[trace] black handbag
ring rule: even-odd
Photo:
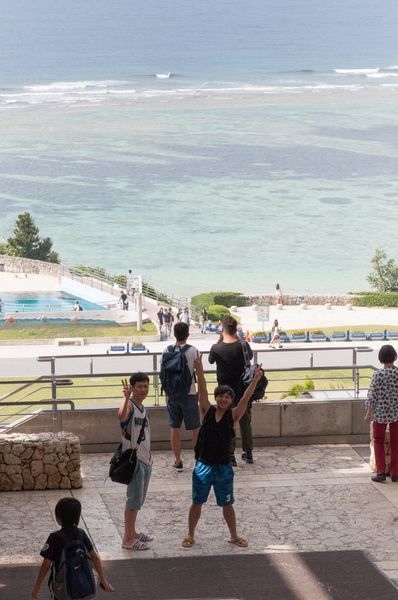
[[[249,356],[247,347],[245,342],[241,342],[242,351],[244,356],[245,363],[245,367],[242,375],[240,381],[244,392],[249,386],[254,378],[256,369],[256,365],[252,365],[250,362],[250,358]],[[268,384],[268,380],[263,370],[263,374],[257,383],[256,387],[250,399],[250,403],[261,400],[264,396]]]
[[[113,482],[129,485],[134,473],[137,461],[137,449],[144,437],[144,430],[146,425],[147,419],[145,418],[142,424],[139,436],[137,440],[137,447],[122,451],[122,443],[120,443],[113,456],[110,462],[109,472],[109,476]],[[132,417],[132,413],[129,420],[126,424],[125,429]]]

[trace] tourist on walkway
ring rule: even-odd
[[[122,380],[123,388],[123,396],[118,413],[122,436],[122,451],[132,448],[137,448],[137,464],[131,481],[127,487],[127,495],[124,516],[124,531],[122,548],[136,551],[149,550],[148,542],[153,540],[152,536],[137,532],[136,527],[137,516],[144,503],[151,475],[152,465],[150,442],[150,429],[147,411],[143,404],[149,390],[149,377],[144,373],[137,372],[131,376],[128,385],[127,380]],[[144,437],[137,447],[137,441],[144,426]]]
[[[282,291],[279,283],[276,284],[275,295],[275,304],[277,305],[281,305],[283,304],[283,300]]]
[[[380,349],[378,357],[384,367],[373,374],[368,392],[368,396],[365,404],[367,408],[365,420],[369,421],[373,420],[373,429],[374,449],[377,473],[371,479],[376,482],[385,482],[387,474],[385,458],[385,436],[387,425],[389,425],[390,435],[391,459],[390,475],[393,482],[398,482],[398,370],[394,363],[397,359],[396,349],[391,345],[383,345]]]
[[[271,330],[271,336],[270,347],[273,348],[282,348],[280,333],[281,330],[279,324],[278,319],[275,319]]]
[[[158,321],[159,327],[160,341],[161,341],[165,338],[164,325],[164,312],[162,307],[161,307],[157,314]]]
[[[78,527],[81,514],[81,504],[78,499],[71,497],[65,497],[57,501],[55,508],[55,519],[62,528],[50,534],[40,553],[43,558],[31,595],[32,600],[38,600],[41,585],[47,574],[52,567],[57,571],[60,566],[63,551],[66,545],[75,540],[79,540],[84,546],[91,559],[94,568],[98,575],[99,583],[102,589],[107,592],[114,592],[113,588],[107,579],[104,573],[101,560],[91,541],[84,530]],[[50,579],[49,585],[53,594],[54,600],[58,597],[70,597],[66,588],[67,582],[64,581],[65,586],[56,593],[54,587],[55,581]]]
[[[181,322],[186,323],[189,327],[190,323],[190,319],[188,307],[185,307],[179,318]]]
[[[167,368],[167,362],[171,359],[170,364],[172,371],[169,381],[170,389],[165,389],[167,396],[167,406],[170,430],[170,443],[175,459],[173,467],[177,472],[183,472],[183,463],[181,457],[181,425],[184,420],[185,429],[191,432],[193,448],[196,444],[200,423],[198,400],[194,378],[194,360],[199,354],[198,348],[186,343],[189,336],[189,326],[185,323],[181,322],[174,325],[175,345],[169,346],[163,351],[160,373],[163,386],[163,375]],[[180,365],[182,370],[186,365],[188,375],[185,386],[185,391],[174,387],[181,383],[184,373],[176,373],[176,366]],[[177,352],[184,355],[176,355]],[[173,376],[177,376],[173,382]],[[165,374],[166,380],[169,375]]]
[[[199,400],[203,420],[201,426],[195,451],[196,464],[194,468],[192,479],[192,504],[189,511],[188,524],[188,535],[182,540],[182,545],[188,549],[195,544],[195,529],[201,515],[202,505],[207,502],[209,492],[213,486],[217,503],[223,510],[223,516],[227,524],[230,535],[230,542],[240,547],[247,547],[248,542],[237,534],[236,517],[234,509],[233,480],[234,475],[230,460],[231,439],[235,436],[233,424],[240,420],[246,410],[251,397],[263,372],[259,366],[256,369],[255,377],[236,406],[232,409],[234,401],[234,391],[228,385],[219,385],[214,389],[215,406],[209,402],[207,389],[201,357],[195,360],[195,367],[198,378]]]
[[[208,359],[210,364],[216,363],[217,381],[219,385],[227,385],[232,388],[236,399],[239,399],[243,394],[241,378],[245,368],[245,360],[242,345],[246,344],[248,353],[250,360],[253,356],[253,352],[249,344],[245,341],[240,341],[237,334],[237,322],[232,316],[225,318],[222,322],[222,331],[219,341],[211,347]],[[249,464],[253,463],[253,448],[251,418],[251,407],[249,404],[247,409],[239,421],[243,452],[242,459]],[[232,439],[231,446],[231,457],[230,459],[232,466],[236,466],[235,449],[235,438]]]
[[[202,312],[201,310],[200,321],[201,333],[204,334],[206,334],[206,332],[209,320],[208,315],[206,308],[203,308]]]
[[[123,291],[122,291],[120,295],[120,299],[123,311],[127,311],[129,307],[129,303],[127,294]]]
[[[166,339],[170,337],[172,328],[172,324],[174,319],[171,308],[167,309],[165,309],[163,313],[163,320],[165,331],[165,333]]]

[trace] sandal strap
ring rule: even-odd
[[[132,544],[131,548],[134,550],[143,550],[148,548],[148,547],[145,541],[144,541],[140,538],[139,538]]]

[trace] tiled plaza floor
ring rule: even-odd
[[[184,451],[184,472],[173,473],[171,452],[155,452],[153,474],[146,503],[138,519],[139,530],[154,534],[155,538],[148,552],[134,553],[121,549],[125,487],[105,480],[110,454],[83,455],[84,488],[73,492],[83,503],[83,525],[88,529],[104,559],[140,560],[155,557],[174,557],[191,555],[220,555],[224,554],[346,550],[360,550],[398,586],[398,483],[373,484],[370,479],[371,472],[368,464],[354,448],[348,445],[272,447],[256,449],[254,465],[247,465],[240,461],[235,471],[235,494],[239,533],[249,540],[249,549],[239,549],[227,543],[228,533],[213,495],[204,509],[197,530],[195,546],[189,551],[181,547],[181,539],[186,535],[187,517],[190,501],[192,458],[190,451]],[[0,550],[0,565],[39,562],[39,551],[49,532],[56,528],[52,514],[56,501],[70,491],[4,493],[0,494],[1,527]]]

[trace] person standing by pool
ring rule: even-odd
[[[369,422],[373,420],[372,426],[373,430],[374,449],[377,473],[371,477],[372,481],[379,482],[386,482],[385,437],[387,425],[389,425],[390,435],[391,457],[390,475],[393,482],[398,482],[398,370],[394,363],[397,359],[397,353],[393,345],[383,345],[380,349],[378,359],[384,366],[373,374],[365,403],[367,410],[364,419]]]
[[[78,300],[77,299],[73,308],[73,311],[83,311],[83,309]]]
[[[129,306],[128,297],[127,295],[123,290],[120,295],[120,300],[122,305],[122,309],[123,311],[127,311]]]

